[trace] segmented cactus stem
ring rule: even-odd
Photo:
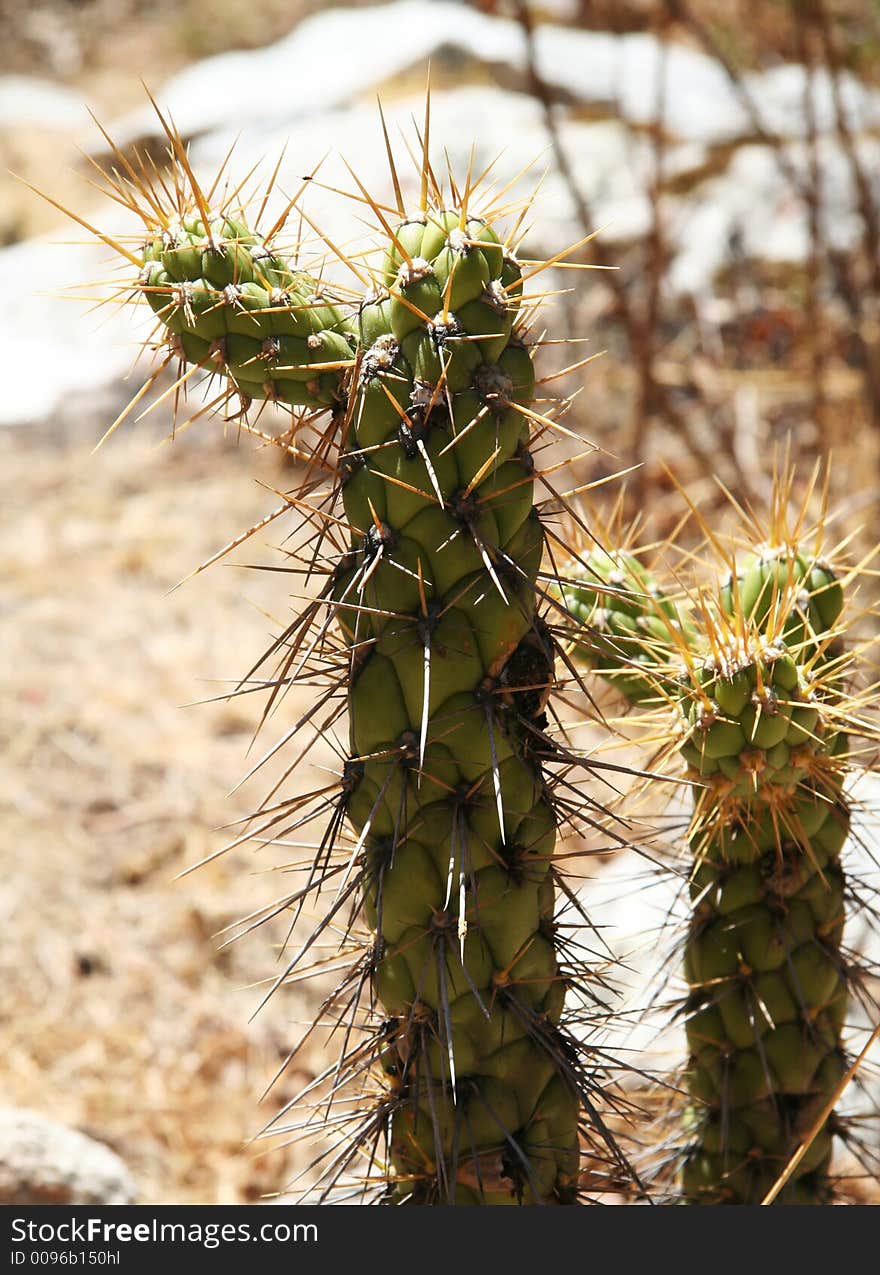
[[[636,706],[673,707],[666,752],[683,760],[695,785],[689,836],[691,914],[684,945],[684,973],[689,989],[683,1011],[689,1055],[685,1084],[692,1100],[686,1111],[680,1187],[684,1200],[697,1204],[826,1203],[833,1198],[830,1164],[833,1135],[842,1127],[834,1116],[822,1118],[848,1070],[843,1043],[851,973],[842,949],[847,887],[840,859],[852,818],[843,783],[851,763],[847,732],[859,706],[847,698],[848,662],[841,638],[844,597],[839,574],[823,557],[802,547],[808,538],[798,518],[802,539],[783,534],[790,479],[777,483],[771,537],[743,555],[725,579],[695,596],[686,615],[632,554],[597,550],[579,562],[565,593],[577,629],[573,648]]]
[[[111,186],[144,220],[147,241],[136,246],[137,292],[156,315],[159,337],[185,388],[196,367],[214,375],[219,406],[253,433],[268,402],[289,408],[292,426],[279,441],[309,467],[287,502],[302,517],[288,552],[292,569],[324,582],[267,654],[270,712],[293,686],[307,687],[312,701],[293,734],[327,735],[348,713],[347,748],[338,789],[288,798],[276,792],[250,827],[255,838],[297,839],[331,812],[303,884],[281,904],[297,923],[304,908],[322,907],[321,921],[289,955],[275,986],[303,975],[334,930],[354,957],[322,1007],[321,1020],[338,1023],[343,1048],[328,1075],[332,1101],[321,1105],[321,1121],[332,1136],[315,1188],[323,1199],[352,1178],[400,1203],[571,1204],[583,1198],[581,1167],[587,1153],[595,1181],[626,1179],[630,1169],[607,1125],[604,1065],[566,1026],[565,1011],[583,1027],[605,1015],[597,982],[557,919],[571,897],[553,855],[559,824],[596,825],[605,815],[563,776],[591,765],[560,745],[546,711],[556,676],[555,614],[541,571],[544,537],[532,446],[555,432],[559,406],[537,405],[529,280],[544,264],[517,260],[515,238],[502,239],[492,199],[472,172],[444,193],[430,164],[426,117],[416,207],[408,212],[392,160],[395,209],[357,192],[385,244],[372,258],[337,255],[358,279],[361,297],[323,282],[321,262],[301,270],[278,239],[283,219],[263,232],[231,198],[201,192],[179,138],[168,128],[175,178],[149,183],[123,156]]]

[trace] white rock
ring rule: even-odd
[[[20,75],[0,75],[0,129],[26,126],[74,132],[89,124],[89,115],[81,96],[53,82],[35,77]]]
[[[525,72],[525,43],[518,23],[486,15],[446,0],[399,0],[392,4],[370,8],[326,10],[306,20],[282,41],[261,50],[226,53],[197,63],[164,85],[158,97],[186,138],[223,127],[236,130],[246,123],[261,130],[354,101],[365,91],[449,49],[482,63]],[[545,24],[536,31],[536,47],[540,72],[548,84],[581,102],[619,109],[624,119],[641,123],[653,118],[660,58],[658,42],[650,36],[581,31]],[[709,58],[679,45],[668,49],[667,88],[670,127],[684,137],[725,139],[742,131],[746,122],[723,73]],[[157,133],[156,116],[144,107],[121,122],[116,131],[121,140]]]
[[[391,4],[355,9],[329,9],[313,15],[282,40],[261,50],[228,52],[197,63],[167,83],[158,95],[185,137],[246,125],[269,129],[352,102],[372,88],[447,51],[524,75],[527,54],[521,27],[512,20],[484,14],[448,0],[399,0]],[[682,140],[719,144],[753,132],[747,114],[721,65],[707,55],[678,43],[663,45],[653,35],[638,33],[620,36],[544,23],[536,29],[535,44],[539,70],[547,85],[578,102],[617,113],[628,123],[641,125],[654,121],[662,75],[666,130]],[[792,138],[804,136],[804,67],[788,65],[743,77],[766,128]],[[880,93],[843,74],[840,89],[854,127],[871,128],[880,120]],[[145,108],[122,120],[116,132],[123,141],[157,132],[155,116]],[[815,75],[814,92],[820,131],[834,126],[830,83],[825,72]]]
[[[137,1189],[128,1170],[120,1158],[106,1146],[72,1129],[57,1123],[31,1110],[0,1108],[0,1204],[25,1206],[59,1204],[108,1205],[134,1203]]]
[[[191,137],[212,129],[269,128],[346,103],[406,69],[420,63],[443,46],[470,53],[478,59],[521,66],[523,57],[521,32],[514,22],[493,18],[444,0],[400,0],[394,4],[362,8],[325,10],[303,21],[287,37],[261,50],[229,52],[201,61],[167,82],[158,95],[184,136]],[[122,139],[156,133],[156,118],[146,107],[125,118],[115,132]]]
[[[744,75],[743,82],[757,108],[758,115],[765,131],[789,138],[804,138],[807,134],[807,117],[805,109],[805,95],[807,73],[802,65],[789,63],[761,72]],[[853,133],[875,129],[880,125],[880,93],[861,84],[850,72],[840,72],[838,83],[845,121]],[[836,127],[836,112],[831,78],[826,68],[817,68],[812,78],[812,101],[818,134],[833,133]]]
[[[0,269],[17,303],[0,314],[0,339],[3,345],[5,365],[16,372],[7,378],[0,400],[0,425],[16,425],[47,418],[66,395],[106,385],[124,375],[151,326],[148,314],[136,315],[130,306],[123,309],[112,303],[90,314],[97,294],[108,290],[102,284],[116,269],[116,263],[107,265],[112,253],[101,245],[83,243],[73,249],[43,237],[0,250]],[[104,209],[94,215],[105,223],[119,220]]]
[[[674,294],[710,290],[713,278],[726,259],[731,232],[741,235],[744,254],[760,261],[801,262],[809,251],[808,213],[803,201],[793,192],[771,147],[751,144],[737,149],[724,173],[707,182],[685,199],[672,202],[676,211],[673,238],[678,250],[667,275],[667,285]],[[822,204],[821,217],[825,241],[834,249],[844,251],[854,248],[862,231],[856,208],[856,196],[850,164],[834,140],[824,137],[817,146]],[[880,198],[880,143],[869,137],[857,141],[857,152],[876,193]],[[805,144],[796,141],[782,148],[783,159],[806,184],[808,156]]]

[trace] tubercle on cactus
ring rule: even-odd
[[[312,596],[242,684],[262,679],[269,689],[264,719],[293,688],[307,688],[313,702],[268,755],[303,733],[287,775],[318,737],[333,738],[342,765],[339,781],[288,798],[275,786],[241,838],[299,843],[316,821],[325,823],[311,859],[297,864],[303,883],[243,926],[286,912],[297,945],[270,990],[323,971],[330,935],[342,933],[343,967],[316,1020],[336,1024],[339,1056],[316,1082],[270,1128],[330,1133],[311,1188],[324,1200],[352,1179],[362,1193],[396,1203],[571,1204],[586,1198],[580,1172],[587,1156],[593,1182],[632,1182],[635,1177],[610,1125],[625,1122],[627,1103],[610,1089],[607,1055],[582,1039],[606,1021],[602,957],[587,955],[567,924],[579,905],[553,853],[558,830],[598,830],[616,846],[626,842],[607,810],[580,785],[603,766],[574,752],[551,717],[561,605],[551,594],[555,573],[542,571],[545,509],[563,511],[565,496],[536,503],[537,453],[556,435],[572,437],[560,421],[567,403],[536,401],[533,326],[541,297],[527,287],[551,262],[522,262],[515,251],[530,202],[487,190],[490,169],[443,188],[429,158],[430,94],[417,162],[418,204],[409,214],[383,119],[394,201],[386,205],[359,188],[350,194],[386,241],[382,254],[349,256],[325,239],[328,253],[353,270],[359,289],[324,284],[321,261],[304,270],[281,249],[279,235],[297,197],[265,234],[248,220],[239,191],[200,190],[181,139],[160,112],[169,140],[170,172],[149,174],[120,153],[108,193],[142,218],[148,238],[136,248],[136,296],[155,313],[163,364],[181,364],[171,392],[185,394],[197,368],[220,380],[220,392],[189,419],[235,402],[238,427],[274,442],[257,424],[267,402],[289,407],[292,425],[279,442],[306,466],[298,486],[260,526],[292,508],[301,522],[287,545],[287,571],[304,576]],[[321,920],[301,938],[304,911],[321,906]],[[494,227],[501,217],[512,225],[504,240]],[[347,712],[348,740],[334,734]]]
[[[852,746],[853,736],[876,741],[876,728],[865,720],[863,694],[851,688],[863,651],[844,648],[851,589],[868,564],[844,572],[825,544],[827,486],[815,525],[807,515],[820,473],[815,469],[799,507],[792,514],[794,471],[789,459],[776,478],[767,528],[753,513],[746,520],[746,539],[729,548],[702,523],[721,570],[685,603],[675,585],[669,595],[632,554],[615,556],[616,616],[609,621],[591,577],[586,578],[571,610],[577,620],[601,618],[598,640],[583,630],[576,639],[607,665],[603,674],[637,707],[658,752],[651,763],[660,770],[682,765],[696,785],[689,830],[691,916],[684,942],[684,972],[689,991],[680,1009],[690,1053],[680,1183],[682,1198],[696,1204],[826,1203],[835,1198],[830,1166],[833,1136],[857,1142],[843,1118],[830,1112],[852,1074],[844,1045],[851,990],[860,983],[859,962],[842,944],[845,915],[864,908],[840,865],[852,818],[845,780],[871,758]],[[675,625],[669,622],[673,595],[678,598]],[[597,573],[609,584],[601,553]]]

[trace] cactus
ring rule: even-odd
[[[847,749],[822,685],[782,642],[750,627],[720,644],[716,629],[712,652],[682,680],[686,743],[680,747],[692,777],[699,782],[690,834],[692,916],[686,940],[684,970],[690,990],[685,1010],[690,1060],[687,1086],[694,1099],[682,1183],[686,1198],[697,1203],[761,1203],[772,1190],[805,1139],[812,1143],[777,1197],[780,1203],[824,1203],[830,1199],[831,1123],[814,1124],[848,1068],[840,1039],[849,997],[841,945],[844,917],[844,879],[839,856],[849,831],[849,811],[842,794],[841,771]]]
[[[792,535],[783,516],[792,485],[788,473],[776,482],[770,534],[735,558],[725,551],[726,578],[673,610],[672,597],[631,554],[617,557],[617,574],[603,571],[602,581],[625,591],[625,608],[616,600],[584,616],[579,600],[595,593],[591,579],[569,590],[573,619],[601,619],[599,638],[586,627],[575,630],[573,647],[599,671],[647,716],[652,704],[673,707],[671,725],[660,729],[669,757],[678,757],[695,786],[688,840],[692,912],[684,944],[684,972],[689,990],[683,1009],[689,1057],[680,1188],[683,1200],[697,1204],[826,1203],[833,1195],[829,1169],[833,1134],[843,1128],[829,1111],[848,1071],[842,1036],[849,998],[850,971],[841,950],[847,883],[839,860],[851,826],[844,780],[851,763],[847,730],[865,727],[844,688],[850,668],[841,644],[843,593],[839,572],[818,552],[809,552],[801,516]]]
[[[570,897],[553,854],[559,823],[597,823],[603,811],[565,780],[565,800],[556,795],[557,771],[592,765],[557,744],[545,711],[555,680],[554,603],[540,574],[545,540],[531,445],[552,435],[560,408],[537,405],[527,281],[548,263],[517,261],[515,230],[503,240],[492,203],[472,173],[444,194],[431,167],[425,116],[416,211],[408,213],[389,145],[393,208],[358,191],[384,242],[371,258],[338,256],[359,279],[359,297],[323,282],[321,263],[303,271],[280,244],[281,221],[263,233],[231,197],[202,193],[180,140],[167,125],[175,176],[152,181],[120,154],[111,192],[142,216],[147,241],[121,254],[136,267],[135,292],[155,313],[164,366],[179,361],[178,390],[203,368],[221,387],[211,405],[308,464],[282,509],[306,510],[300,541],[289,549],[290,568],[324,580],[318,594],[271,646],[270,710],[291,686],[323,687],[297,726],[324,734],[348,708],[348,745],[337,790],[267,803],[250,828],[255,838],[294,836],[331,811],[304,885],[277,905],[297,922],[303,909],[329,897],[318,925],[287,960],[275,986],[308,973],[308,961],[334,927],[357,954],[318,1016],[339,1023],[344,1046],[328,1074],[337,1107],[322,1106],[322,1122],[335,1135],[320,1172],[321,1199],[352,1173],[393,1203],[570,1204],[583,1199],[580,1173],[585,1152],[610,1180],[631,1172],[608,1126],[604,1063],[567,1029],[565,1015],[601,1021],[603,1006],[557,916]],[[260,430],[250,408],[270,402],[290,409],[292,428],[279,438]],[[356,946],[359,921],[369,934]]]

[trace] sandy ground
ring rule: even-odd
[[[281,1082],[261,1108],[257,1099],[310,1007],[301,993],[277,997],[249,1024],[262,993],[255,985],[277,973],[272,950],[281,933],[264,929],[221,952],[217,932],[279,893],[278,881],[265,876],[270,856],[239,848],[179,882],[174,875],[225,844],[216,827],[255,808],[264,780],[226,799],[248,767],[245,754],[259,713],[253,697],[186,709],[185,703],[219,693],[258,656],[272,626],[263,612],[284,613],[287,591],[277,576],[217,566],[169,596],[171,586],[278,501],[255,481],[282,482],[280,458],[229,443],[211,426],[169,448],[156,430],[121,433],[96,456],[89,449],[105,420],[93,420],[73,437],[40,430],[0,434],[0,650],[0,907],[6,932],[0,953],[0,1014],[11,1029],[0,1068],[5,1098],[77,1126],[115,1147],[131,1167],[144,1201],[241,1201],[282,1189],[293,1171],[291,1153],[241,1149],[271,1111],[309,1076],[307,1064]],[[255,545],[243,558],[265,561],[266,549]]]

